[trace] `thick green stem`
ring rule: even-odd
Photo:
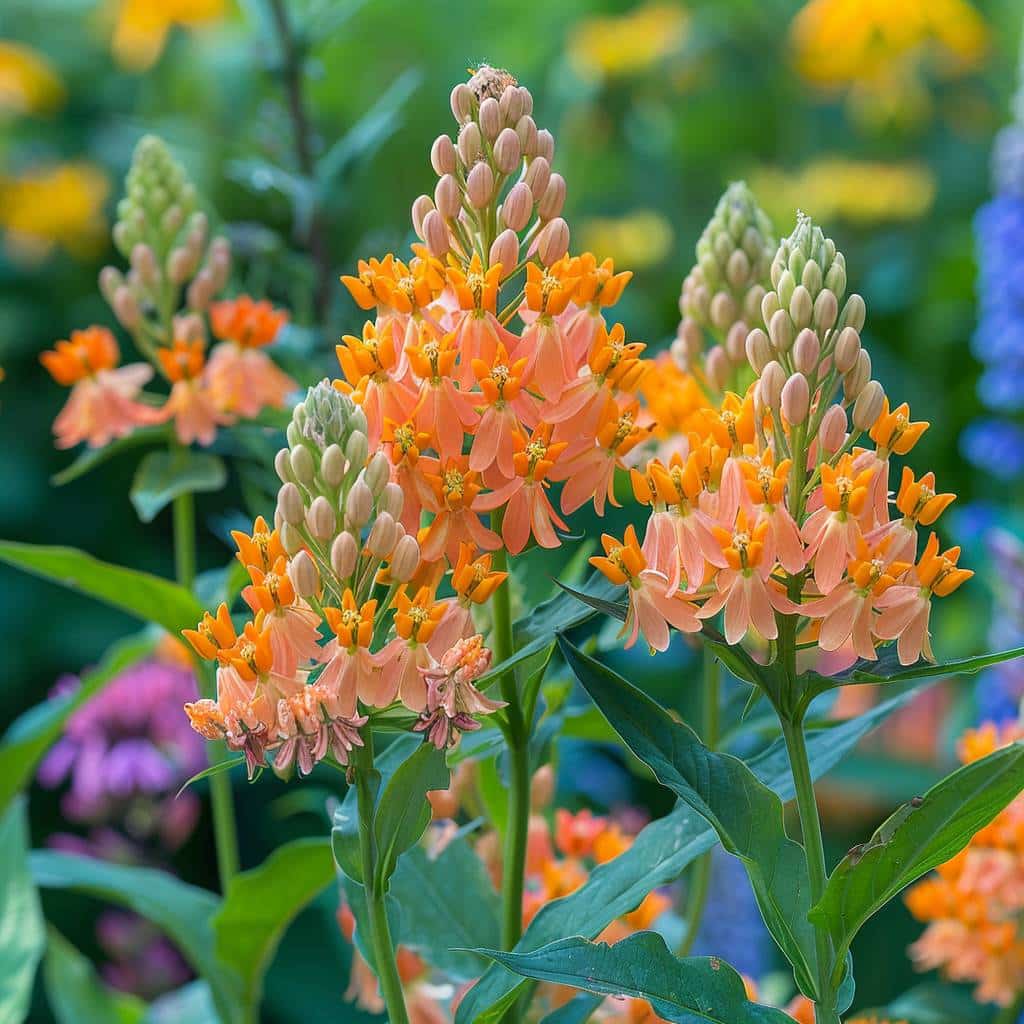
[[[367,729],[364,739],[366,744],[355,770],[363,885],[368,911],[369,938],[381,994],[390,1024],[408,1024],[408,1017],[386,910],[386,894],[377,875],[377,854],[373,827],[375,800],[371,782],[371,773],[373,765],[373,749],[372,738]]]
[[[236,826],[230,778],[226,772],[212,775],[209,781],[216,853],[221,890],[225,892],[231,879],[240,870]],[[196,562],[195,555],[195,515],[194,496],[190,491],[177,496],[173,503],[174,551],[177,581],[191,591],[194,583]],[[222,744],[208,744],[208,756],[212,765],[223,749]]]
[[[690,953],[700,928],[708,898],[712,869],[712,852],[707,850],[695,863],[691,871],[689,884],[687,888],[687,902],[683,937],[678,950],[678,955],[683,958]],[[701,714],[702,720],[701,739],[710,750],[717,746],[719,735],[719,664],[711,648],[706,644],[703,649],[702,698]]]

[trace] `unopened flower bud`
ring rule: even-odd
[[[800,280],[804,288],[809,292],[812,297],[816,297],[822,286],[822,272],[818,263],[812,259],[805,264],[802,271]]]
[[[746,323],[740,319],[732,324],[727,333],[724,345],[727,356],[733,364],[738,366],[746,361],[745,344],[749,329]]]
[[[423,228],[424,240],[431,255],[439,259],[444,257],[451,248],[448,230],[441,215],[436,209],[426,215],[423,222]]]
[[[140,242],[133,246],[130,258],[131,266],[144,286],[151,287],[158,282],[160,276],[153,249],[145,243]]]
[[[480,130],[477,124],[471,121],[463,126],[459,133],[457,146],[459,155],[465,168],[471,168],[483,153],[483,146]]]
[[[693,364],[697,359],[703,350],[704,343],[702,331],[698,323],[690,317],[684,317],[677,329],[677,336],[684,346],[684,353],[688,364]]]
[[[346,458],[338,444],[332,443],[324,451],[321,458],[320,473],[322,479],[329,488],[337,488],[342,484],[347,467]]]
[[[505,228],[498,236],[492,244],[489,254],[489,266],[501,265],[504,277],[508,276],[514,269],[518,263],[519,251],[519,239],[515,231],[510,228]]]
[[[735,301],[727,291],[719,291],[712,297],[710,307],[710,318],[713,325],[720,330],[725,330],[735,321],[738,312]]]
[[[467,176],[466,193],[470,203],[475,209],[482,209],[488,204],[493,194],[494,186],[494,177],[493,172],[489,164],[483,161],[478,161],[472,168]]]
[[[346,523],[359,530],[368,523],[372,514],[373,500],[373,494],[370,488],[364,480],[360,479],[355,482],[348,494],[345,507]]]
[[[761,318],[766,325],[769,324],[774,314],[781,308],[777,292],[772,291],[764,294],[761,300],[760,305]]]
[[[349,532],[342,532],[333,542],[330,553],[331,568],[339,579],[345,579],[351,576],[355,569],[358,556],[357,546],[354,537]]]
[[[788,309],[791,300],[796,286],[796,283],[790,270],[785,270],[781,275],[775,289],[778,295],[781,307]]]
[[[368,438],[363,430],[357,429],[350,436],[346,444],[345,453],[346,459],[349,466],[361,468],[366,464],[368,453]]]
[[[748,333],[745,343],[745,350],[749,364],[759,376],[773,357],[770,342],[764,330],[757,328]]]
[[[537,244],[537,252],[545,266],[549,267],[567,253],[570,239],[568,225],[564,219],[559,217],[552,220],[543,228],[538,237]]]
[[[190,309],[199,312],[206,311],[216,292],[216,282],[213,275],[209,269],[205,268],[198,273],[189,286],[187,293],[187,302]]]
[[[839,323],[843,327],[849,326],[860,332],[863,328],[866,317],[866,307],[863,299],[859,294],[855,293],[849,296],[844,307]]]
[[[708,379],[714,388],[720,391],[724,391],[728,385],[731,372],[730,362],[723,348],[719,345],[715,345],[707,353],[705,364],[705,372]]]
[[[830,455],[835,454],[845,442],[847,433],[847,419],[845,410],[839,404],[832,404],[823,416],[818,433],[819,441],[824,451]]]
[[[295,481],[307,487],[311,485],[314,479],[315,469],[312,453],[306,445],[300,445],[291,449],[290,458],[292,477]]]
[[[161,219],[161,227],[164,233],[171,236],[175,235],[181,228],[184,223],[185,217],[185,212],[181,205],[175,203],[166,209]]]
[[[290,459],[290,448],[282,448],[276,454],[274,460],[274,467],[277,474],[282,483],[293,481]]]
[[[745,284],[750,272],[750,260],[744,251],[737,249],[732,252],[728,258],[726,266],[726,279],[733,288],[738,289]]]
[[[522,157],[522,147],[517,133],[511,128],[503,128],[494,143],[493,150],[494,163],[498,171],[506,175],[513,173],[520,164]]]
[[[456,121],[463,124],[469,121],[472,116],[475,100],[473,93],[468,84],[464,82],[456,85],[453,89],[450,96],[451,109]]]
[[[480,104],[478,119],[483,136],[489,141],[493,142],[501,130],[502,118],[498,100],[492,97],[487,97]]]
[[[768,325],[768,334],[777,352],[786,353],[793,344],[795,334],[793,322],[785,309],[779,309],[773,315]]]
[[[505,88],[499,100],[499,108],[503,122],[510,125],[515,125],[525,112],[525,103],[518,87],[509,85]]]
[[[807,379],[802,373],[794,373],[783,386],[781,396],[781,407],[783,415],[790,424],[794,425],[803,423],[807,418],[809,407],[809,389]]]
[[[448,173],[442,176],[435,187],[434,196],[434,204],[441,217],[447,220],[456,218],[461,210],[462,196],[458,181],[453,174]],[[424,215],[424,221],[429,214],[428,210]]]
[[[400,518],[404,505],[404,493],[400,485],[394,482],[387,482],[378,500],[378,507],[381,511],[388,512],[396,521]]]
[[[808,376],[813,372],[817,365],[820,354],[820,344],[817,334],[809,328],[804,328],[798,334],[795,340],[792,352],[792,357],[795,368],[802,373]]]
[[[386,456],[378,450],[370,459],[364,470],[364,480],[375,498],[379,496],[390,479],[391,466]]]
[[[448,134],[442,134],[437,137],[431,147],[430,160],[435,173],[439,176],[451,174],[455,171],[457,163],[457,156],[454,144]]]
[[[537,130],[536,125],[532,117],[526,114],[517,121],[515,130],[519,138],[523,155],[528,159],[536,158],[537,152]]]
[[[397,583],[408,582],[417,571],[420,560],[420,551],[418,543],[414,537],[409,534],[400,538],[391,553],[390,568],[390,575],[393,581]]]
[[[538,156],[531,161],[524,176],[524,180],[531,190],[535,201],[540,202],[547,188],[551,176],[550,163],[543,157]]]
[[[116,290],[113,297],[112,308],[118,320],[126,329],[131,330],[137,327],[141,321],[141,313],[134,293],[128,285],[121,285]]]
[[[207,270],[212,278],[214,295],[218,293],[226,286],[230,274],[231,264],[231,250],[229,241],[225,237],[218,236],[212,240],[207,259]]]
[[[859,336],[855,328],[848,326],[841,331],[834,347],[833,358],[834,365],[839,372],[844,374],[850,371],[856,363],[861,347]]]
[[[832,328],[836,321],[838,314],[838,302],[835,294],[826,287],[820,291],[815,300],[813,310],[813,323],[819,332],[823,332]]]
[[[522,230],[528,222],[532,213],[534,202],[533,194],[528,185],[522,181],[516,183],[507,194],[501,208],[502,219],[507,227],[517,232]]]
[[[868,352],[862,348],[858,353],[857,359],[852,369],[845,375],[843,384],[845,396],[848,401],[854,401],[871,378],[871,361]]]
[[[193,255],[185,248],[176,246],[169,254],[167,260],[167,274],[170,281],[177,285],[182,284],[188,277],[194,265]]]
[[[839,300],[845,293],[847,282],[846,272],[844,266],[839,262],[835,260],[829,268],[824,279],[824,286],[835,294]]]
[[[553,135],[546,129],[542,129],[537,132],[536,148],[538,156],[545,158],[550,164],[553,159],[555,146]]]
[[[293,556],[303,548],[304,542],[302,535],[297,528],[283,519],[278,523],[275,515],[275,525],[279,532],[283,548],[289,556]],[[276,513],[281,514],[279,505]]]
[[[882,386],[877,380],[870,380],[861,390],[855,401],[851,418],[854,426],[857,430],[866,431],[872,427],[882,413],[885,396]]]
[[[432,199],[426,195],[421,195],[414,202],[412,206],[411,213],[412,224],[415,232],[421,240],[424,238],[423,225],[423,220],[427,213],[435,209],[435,205]]]
[[[778,361],[773,360],[761,371],[759,386],[760,397],[766,407],[776,412],[780,409],[781,395],[787,376],[785,370]]]
[[[281,514],[283,521],[293,526],[297,526],[303,522],[305,517],[305,508],[302,497],[296,484],[289,481],[283,484],[278,493],[277,502],[277,507]]]
[[[561,214],[566,195],[566,186],[565,179],[559,173],[551,173],[548,185],[538,205],[538,214],[542,221],[547,221]]]
[[[386,558],[395,546],[397,535],[397,526],[395,521],[389,513],[381,512],[374,521],[367,538],[366,547],[376,558]]]
[[[308,598],[317,594],[319,590],[319,573],[313,560],[306,550],[300,550],[291,559],[288,566],[288,573],[296,592],[300,597]]]
[[[320,540],[325,540],[334,536],[337,526],[336,516],[333,508],[327,498],[322,495],[318,495],[311,504],[306,515],[306,523],[313,536]]]
[[[798,331],[810,325],[813,309],[813,303],[810,293],[807,288],[802,285],[797,285],[794,291],[788,307],[791,318]]]

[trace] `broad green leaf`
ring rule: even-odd
[[[531,922],[516,948],[517,953],[533,950],[572,933],[592,939],[601,933],[612,921],[635,908],[650,891],[673,882],[694,859],[718,841],[712,828],[686,804],[680,802],[672,812],[642,829],[630,849],[608,863],[596,867],[585,884],[570,895],[545,905]],[[913,694],[905,694],[886,702],[863,715],[828,729],[808,732],[807,747],[813,778],[820,778],[888,715],[911,699]],[[499,1020],[502,1009],[516,997],[524,982],[498,965],[491,966],[463,999],[456,1018],[458,1023]],[[750,770],[785,801],[794,798],[794,788],[784,744],[780,741],[749,761]]]
[[[36,970],[45,946],[44,924],[38,895],[27,864],[28,830],[25,801],[20,799],[9,807],[0,820],[0,1020],[14,1024],[24,1021],[28,1013]]]
[[[548,1014],[542,1019],[541,1024],[584,1024],[604,1000],[604,996],[598,996],[590,993],[582,992],[558,1009]]]
[[[36,850],[29,855],[29,865],[33,879],[39,888],[72,889],[126,907],[153,923],[167,934],[193,968],[209,985],[223,1024],[243,1024],[245,1017],[242,1009],[240,978],[218,965],[215,955],[212,919],[221,905],[215,894],[183,882],[168,873],[150,868],[130,867],[50,850]]]
[[[908,1024],[992,1024],[997,1016],[997,1010],[991,1006],[978,1004],[966,989],[936,983],[928,983],[910,990],[885,1007],[863,1012],[864,1019],[904,1021]]]
[[[30,784],[40,761],[52,743],[59,737],[67,720],[72,713],[123,671],[143,658],[152,650],[152,640],[133,638],[113,647],[98,668],[84,675],[78,688],[74,692],[47,700],[26,712],[13,722],[0,743],[0,813],[8,805],[18,791]]]
[[[149,1007],[141,1024],[223,1024],[217,1013],[209,987],[205,981],[194,981],[157,998]]]
[[[0,560],[11,565],[107,603],[142,621],[155,623],[180,640],[181,629],[194,627],[205,610],[195,597],[184,588],[168,580],[140,571],[103,562],[81,551],[71,548],[0,541]]]
[[[130,490],[130,498],[141,521],[147,523],[152,521],[161,510],[182,494],[218,491],[226,485],[227,473],[223,460],[211,453],[194,451],[190,448],[176,448],[173,452],[157,451],[149,453],[139,465]]]
[[[146,1004],[135,996],[112,989],[101,980],[90,961],[58,932],[50,927],[43,970],[44,981],[49,1004],[58,1024],[140,1024],[146,1013]]]
[[[652,770],[658,779],[711,824],[725,849],[743,860],[763,917],[777,943],[793,965],[800,989],[813,996],[816,975],[814,933],[806,917],[810,907],[809,883],[804,852],[785,832],[782,801],[739,758],[707,749],[692,728],[674,721],[661,707],[622,678],[560,637],[563,656],[587,692],[632,752]]]
[[[220,965],[234,972],[241,981],[241,996],[244,1006],[254,1012],[260,1002],[263,978],[281,938],[291,920],[335,878],[335,872],[329,840],[315,837],[296,840],[278,848],[259,867],[232,877],[219,909],[211,921],[215,953]]]
[[[979,829],[985,826],[1024,789],[1024,743],[1014,743],[955,771],[935,785],[924,797],[901,806],[875,833],[867,843],[853,849],[836,867],[827,883],[823,898],[811,911],[811,919],[828,930],[838,957],[844,955],[861,925],[912,882],[959,852]]]
[[[464,837],[459,836],[446,845],[436,858],[431,859],[423,848],[416,847],[402,857],[391,881],[390,894],[401,908],[400,931],[395,941],[420,953],[427,962],[460,981],[473,980],[481,974],[484,964],[480,957],[464,951],[479,947],[492,948],[500,944],[499,900],[484,866]]]
[[[51,483],[55,486],[61,486],[79,478],[117,454],[129,449],[156,444],[165,444],[172,437],[170,424],[136,428],[129,435],[115,440],[101,448],[86,448],[65,468],[52,476]]]
[[[487,955],[514,972],[535,980],[570,986],[601,995],[624,995],[648,1001],[661,1019],[679,1024],[693,1024],[699,1020],[719,1024],[792,1024],[791,1019],[780,1010],[747,1001],[743,979],[732,967],[716,957],[677,958],[670,952],[661,936],[653,932],[639,932],[613,945],[594,943],[578,937],[562,939],[530,953],[486,951]]]
[[[449,788],[450,776],[443,751],[424,741],[394,772],[381,791],[376,810],[374,825],[378,862],[376,866],[377,876],[386,891],[387,883],[394,871],[399,857],[419,840],[430,821],[431,809],[425,794],[430,791]]]

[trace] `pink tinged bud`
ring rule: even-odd
[[[780,410],[782,389],[787,379],[786,371],[778,361],[770,361],[760,374],[759,391],[761,399],[765,406],[775,412]]]
[[[495,165],[499,172],[506,175],[513,173],[520,164],[522,156],[522,149],[518,134],[511,128],[504,128],[499,134],[494,144],[493,155]]]
[[[194,265],[193,255],[186,249],[182,247],[176,247],[169,253],[167,261],[167,271],[170,282],[180,286],[188,277]]]
[[[404,493],[400,485],[394,482],[389,482],[385,487],[378,501],[378,507],[381,511],[389,513],[396,521],[400,518],[404,505]]]
[[[520,85],[518,89],[523,106],[523,113],[526,115],[531,115],[534,107],[534,103],[532,95],[527,87]]]
[[[130,256],[131,266],[138,276],[140,281],[149,288],[159,281],[159,272],[154,253],[151,247],[145,243],[139,242],[133,246]]]
[[[760,315],[761,305],[765,295],[765,290],[763,286],[759,284],[754,284],[748,290],[742,302],[742,314],[745,321],[749,322],[757,322]]]
[[[711,384],[719,391],[725,390],[728,385],[731,372],[730,362],[722,346],[716,345],[708,351],[705,364],[705,373]]]
[[[303,548],[304,540],[299,530],[294,526],[284,521],[280,514],[279,507],[275,514],[275,527],[279,532],[284,550],[289,556],[293,556]]]
[[[372,514],[373,502],[373,494],[368,485],[362,480],[357,480],[348,494],[345,507],[346,523],[359,530],[368,523]]]
[[[677,336],[684,346],[684,353],[688,363],[692,365],[703,351],[704,345],[703,335],[700,327],[694,319],[687,317],[681,321],[677,331]]]
[[[478,120],[483,136],[489,141],[493,141],[498,135],[502,126],[502,119],[498,100],[492,97],[487,97],[480,105]]]
[[[551,174],[550,165],[546,158],[538,156],[531,160],[526,172],[524,179],[526,183],[530,188],[534,199],[538,202],[542,199],[549,183]]]
[[[296,484],[289,481],[283,484],[278,493],[277,502],[277,507],[283,521],[293,526],[297,526],[303,523],[306,511],[302,497]]]
[[[870,357],[866,350],[860,349],[854,367],[845,375],[843,384],[845,397],[849,401],[855,401],[871,377],[871,362]]]
[[[550,131],[546,129],[542,129],[537,132],[537,155],[545,158],[550,164],[553,159],[554,153],[554,138]]]
[[[338,579],[345,579],[351,576],[355,569],[358,556],[357,544],[351,533],[343,532],[332,543],[330,554],[331,567]]]
[[[835,294],[829,289],[821,290],[814,302],[813,317],[813,322],[818,331],[823,332],[831,329],[834,325],[838,316],[838,301]]]
[[[745,351],[749,362],[756,374],[760,375],[772,358],[771,344],[764,330],[758,328],[748,333],[745,344]]]
[[[467,83],[460,83],[453,88],[450,98],[451,109],[456,121],[463,124],[471,119],[475,101],[472,91]]]
[[[542,221],[548,221],[560,215],[566,198],[566,184],[564,178],[559,173],[551,173],[547,187],[538,205],[538,214]]]
[[[726,353],[732,363],[737,366],[746,361],[745,344],[749,329],[744,321],[738,320],[729,328],[724,345]]]
[[[457,154],[451,138],[445,133],[437,137],[431,147],[430,160],[435,173],[439,176],[454,173],[457,163]]]
[[[432,210],[426,216],[423,222],[424,240],[431,254],[438,259],[444,257],[451,248],[448,230],[438,210]]]
[[[383,512],[376,517],[367,538],[366,547],[376,558],[384,558],[388,556],[394,547],[398,536],[397,525],[390,514]]]
[[[537,252],[545,266],[550,266],[567,253],[570,239],[568,224],[563,218],[559,217],[552,220],[543,228],[538,237],[537,246]]]
[[[829,407],[822,420],[819,430],[819,440],[824,451],[830,455],[835,454],[846,440],[847,432],[847,419],[845,410],[839,404],[834,404]]]
[[[467,178],[466,192],[470,203],[475,209],[481,209],[487,206],[493,194],[494,188],[494,177],[493,172],[489,164],[483,161],[479,161],[472,167]]]
[[[793,344],[795,332],[793,322],[785,309],[780,309],[773,314],[768,325],[768,334],[777,352],[784,353],[788,351]]]
[[[805,375],[810,376],[816,368],[820,354],[820,342],[815,332],[809,328],[804,328],[799,332],[793,346],[792,355],[793,363],[796,369]]]
[[[885,396],[882,386],[877,380],[870,380],[861,390],[854,404],[852,415],[852,421],[855,428],[860,431],[867,431],[872,427],[882,413]]]
[[[518,87],[514,86],[506,86],[499,100],[499,109],[503,123],[514,126],[526,111],[525,103]]]
[[[363,473],[364,480],[375,498],[380,495],[390,479],[391,467],[387,458],[382,452],[377,451],[370,460]]]
[[[319,495],[313,501],[306,514],[306,524],[311,533],[319,540],[326,540],[333,537],[337,527],[336,516],[333,508],[326,497]]]
[[[128,285],[121,285],[114,291],[112,306],[115,315],[122,326],[129,330],[137,328],[141,321],[141,313],[134,293]]]
[[[461,191],[457,178],[452,174],[445,174],[439,180],[435,188],[434,201],[437,211],[446,221],[457,217],[461,209],[462,199]],[[424,222],[428,213],[424,213]]]
[[[458,152],[464,166],[469,168],[479,159],[483,151],[483,145],[480,130],[477,124],[471,121],[463,126],[458,136]]]
[[[216,282],[214,276],[209,269],[204,268],[197,275],[190,284],[187,293],[187,303],[189,308],[195,311],[202,312],[208,307],[216,291]]]
[[[280,480],[284,483],[293,482],[290,459],[290,450],[287,448],[282,448],[276,454],[274,460],[274,468]]]
[[[306,550],[300,550],[290,561],[288,567],[288,574],[299,597],[307,598],[316,595],[319,590],[319,574],[316,566]]]
[[[114,295],[118,287],[124,283],[124,279],[121,273],[117,268],[107,265],[101,271],[98,279],[100,289],[104,297],[109,304],[113,303]]]
[[[412,223],[415,233],[422,241],[424,237],[423,224],[423,220],[427,214],[435,209],[435,205],[432,199],[426,195],[421,195],[413,202],[411,213]]]
[[[863,298],[857,293],[850,295],[844,307],[840,322],[844,327],[849,326],[858,332],[862,331],[866,317],[866,307]]]
[[[745,252],[741,250],[734,250],[729,257],[726,266],[726,278],[728,282],[734,289],[738,289],[745,284],[750,273],[750,262]]]
[[[213,279],[214,294],[219,293],[227,283],[231,267],[231,249],[230,242],[222,236],[217,236],[212,240],[209,251],[207,265]]]
[[[523,155],[528,159],[536,158],[537,152],[537,131],[536,124],[528,114],[520,118],[515,129],[519,138]]]
[[[712,297],[710,305],[710,318],[713,325],[720,330],[725,330],[736,320],[738,313],[735,301],[729,293],[724,291],[719,291]]]
[[[856,364],[861,348],[860,338],[856,329],[849,326],[842,329],[836,342],[833,354],[833,361],[836,368],[840,373],[848,373]]]
[[[518,182],[510,189],[501,207],[502,219],[507,227],[517,232],[522,230],[527,224],[533,211],[534,199],[529,186],[524,182]]]
[[[783,415],[788,422],[794,425],[802,423],[806,420],[809,408],[809,389],[807,379],[802,373],[795,373],[787,380],[782,389],[781,398],[781,407]]]
[[[510,275],[518,263],[519,249],[519,240],[516,232],[508,227],[498,235],[491,247],[489,254],[489,265],[493,267],[500,264],[502,268],[502,276],[506,277]]]
[[[799,284],[794,290],[789,306],[789,312],[794,325],[798,330],[810,325],[813,309],[813,304],[810,293],[807,288]]]
[[[390,568],[391,578],[398,583],[408,582],[416,572],[419,566],[420,558],[420,550],[416,539],[410,535],[404,535],[398,541],[391,555]]]

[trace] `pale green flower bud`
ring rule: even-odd
[[[368,440],[364,430],[358,430],[349,437],[345,450],[346,457],[349,468],[354,467],[361,469],[366,463],[368,455]]]
[[[816,297],[822,286],[822,273],[821,269],[816,261],[812,259],[807,262],[804,266],[800,276],[800,281],[803,286],[810,294],[812,298]]]
[[[365,468],[363,477],[375,498],[379,496],[389,481],[391,468],[387,458],[382,452],[377,451],[370,459]]]
[[[315,474],[315,467],[313,457],[309,448],[304,445],[300,445],[291,449],[290,456],[290,465],[293,479],[304,486],[308,487],[312,485]]]
[[[855,328],[849,326],[842,329],[836,341],[833,356],[834,365],[839,372],[844,374],[850,371],[856,363],[861,349],[859,334]]]
[[[277,528],[285,551],[291,558],[302,550],[305,542],[301,534],[297,528],[291,524],[286,522],[282,519],[280,523],[274,522]]]
[[[304,401],[293,410],[292,424],[299,426],[301,438],[313,444],[320,453],[331,444],[344,444],[357,428],[357,418],[363,414],[355,406],[351,399],[337,390],[329,380],[325,379],[308,390]],[[296,443],[289,438],[294,448]]]
[[[276,454],[274,460],[274,466],[276,474],[283,483],[294,482],[291,468],[290,453],[290,448],[282,448]]]
[[[404,494],[400,485],[394,482],[389,482],[385,486],[378,500],[378,508],[383,512],[388,512],[396,521],[400,518],[404,505]]]
[[[736,319],[738,312],[735,301],[729,293],[724,291],[719,291],[712,297],[710,305],[710,318],[712,325],[720,330],[725,330]]]
[[[787,269],[783,271],[776,288],[781,306],[788,309],[796,286],[793,274]]]
[[[332,443],[325,449],[321,458],[320,475],[326,485],[332,489],[340,486],[344,478],[347,468],[347,463],[344,453],[337,443]]]
[[[799,330],[809,326],[813,311],[813,303],[810,292],[802,285],[798,285],[794,290],[788,308],[795,327]]]
[[[855,293],[848,297],[837,326],[841,328],[848,326],[859,332],[863,329],[866,317],[866,307],[863,299],[859,294]]]
[[[358,548],[354,537],[349,532],[342,532],[333,542],[330,553],[331,566],[338,579],[348,579],[354,572],[358,557]]]
[[[770,323],[772,317],[781,307],[778,295],[775,291],[771,291],[765,293],[761,301],[760,306],[761,317],[764,324]]]

